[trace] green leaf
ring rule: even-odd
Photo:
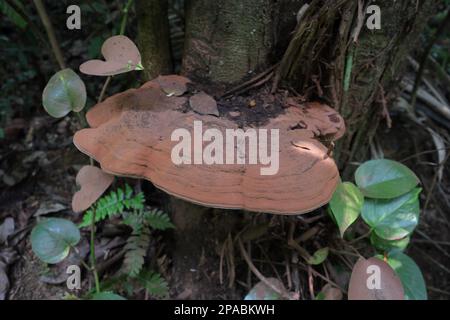
[[[311,265],[318,265],[324,262],[326,259],[328,255],[329,251],[328,247],[327,247],[317,250],[307,261],[307,263]]]
[[[410,234],[414,230],[418,223],[420,210],[418,197],[421,190],[419,187],[406,194],[394,199],[389,200],[381,199],[366,199],[363,206],[362,213],[362,217],[367,224],[372,228],[379,237],[388,240],[398,240],[403,238]]]
[[[133,192],[130,186],[126,185],[124,190],[120,189],[113,191],[99,199],[95,204],[92,209],[88,210],[84,216],[82,221],[79,227],[81,228],[86,227],[90,225],[92,220],[92,216],[95,209],[95,222],[98,222],[116,215],[123,213],[124,210],[140,210],[144,208],[144,204],[145,200],[143,193],[139,193],[133,197]]]
[[[400,279],[404,288],[405,294],[405,299],[410,300],[427,300],[427,294],[425,282],[422,273],[420,269],[414,261],[409,257],[403,253],[398,251],[394,251],[388,254],[387,263],[393,268]],[[382,259],[383,257],[379,258]]]
[[[171,222],[169,217],[167,214],[160,210],[155,209],[144,213],[144,218],[148,224],[148,225],[154,229],[161,230],[165,230],[171,228],[175,228],[175,227]]]
[[[384,252],[388,252],[392,250],[398,250],[403,251],[408,245],[410,241],[410,237],[408,235],[404,238],[397,240],[388,240],[381,238],[374,232],[372,232],[370,238],[371,244],[378,250]]]
[[[102,292],[96,293],[92,296],[92,300],[126,300],[125,298],[119,295],[109,291],[105,291],[107,292]]]
[[[43,261],[50,264],[55,264],[63,260],[69,253],[71,247],[76,245],[80,240],[80,233],[75,224],[68,220],[57,218],[49,218],[42,221],[34,227],[31,233],[31,243],[33,252]]]
[[[144,263],[144,259],[147,253],[148,248],[150,244],[150,231],[144,228],[140,230],[140,233],[134,233],[127,239],[127,243],[124,248],[126,251],[122,268],[123,272],[127,274],[131,277],[137,276],[140,272]]]
[[[364,202],[364,198],[361,192],[353,183],[349,182],[345,182],[339,184],[330,202],[330,208],[333,215],[338,226],[340,231],[341,237],[343,237],[344,233],[349,226],[357,219],[361,211]]]
[[[86,101],[86,90],[84,82],[81,79],[72,69],[67,68],[58,72],[51,77],[44,90],[42,95],[43,105],[46,111],[53,117],[58,118],[66,116],[71,111],[79,112],[85,107]]]
[[[147,290],[149,294],[155,297],[162,298],[167,297],[169,292],[168,284],[164,278],[162,278],[160,274],[150,271],[142,271],[137,277],[137,279],[142,286]]]
[[[367,161],[356,170],[355,177],[356,183],[366,197],[381,199],[388,199],[395,198],[408,192],[414,188],[419,183],[419,179],[417,177],[409,168],[402,164],[395,161],[384,159]]]

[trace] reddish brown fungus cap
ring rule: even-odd
[[[78,149],[97,160],[104,171],[120,176],[143,178],[149,180],[159,188],[170,194],[188,201],[206,206],[283,214],[298,214],[311,211],[327,203],[330,199],[339,181],[339,173],[334,161],[328,154],[328,148],[321,143],[323,137],[333,140],[341,136],[345,130],[343,119],[330,107],[316,103],[304,105],[297,103],[288,106],[283,113],[268,121],[261,129],[279,129],[279,171],[273,175],[261,175],[261,169],[268,166],[257,164],[249,164],[248,155],[245,164],[174,164],[171,158],[172,148],[180,142],[170,140],[175,129],[186,129],[193,138],[194,121],[201,121],[203,129],[216,128],[226,137],[225,129],[238,129],[238,125],[231,120],[213,115],[202,115],[189,108],[189,95],[177,96],[169,94],[160,88],[163,82],[160,77],[136,89],[132,89],[110,97],[90,110],[87,115],[90,128],[79,131],[75,134],[74,142]],[[189,79],[183,78],[182,82],[187,83]],[[203,143],[204,147],[209,143]]]

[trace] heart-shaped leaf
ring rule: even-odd
[[[411,190],[420,182],[416,175],[410,169],[404,165],[395,161],[384,159],[368,161],[361,165],[355,172],[355,179],[356,183],[366,197],[374,198],[387,199],[395,198],[408,192]]]
[[[333,215],[338,226],[340,231],[341,237],[343,237],[344,233],[349,226],[357,219],[361,211],[364,201],[364,197],[360,191],[353,183],[349,182],[345,182],[339,184],[330,202],[330,208]]]
[[[402,284],[399,278],[391,267],[384,261],[375,257],[366,260],[362,258],[358,260],[353,269],[349,284],[348,297],[349,300],[404,300],[404,292]]]
[[[388,254],[387,262],[395,271],[399,277],[403,285],[405,293],[405,299],[410,300],[427,300],[427,293],[426,288],[425,281],[422,274],[420,269],[414,261],[409,257],[403,253],[399,251],[393,251]]]
[[[329,250],[329,248],[327,247],[317,250],[307,261],[307,263],[311,265],[318,265],[324,262],[328,256]]]
[[[279,300],[284,299],[280,295],[267,285],[263,282],[259,282],[253,287],[245,297],[244,300]],[[275,278],[266,278],[270,283],[281,292],[287,292],[282,282]]]
[[[80,240],[80,233],[75,224],[68,220],[57,218],[50,218],[43,220],[34,227],[31,233],[31,239],[32,249],[38,258],[46,263],[55,264],[63,260],[69,254],[70,248],[76,245]]]
[[[392,250],[398,250],[403,251],[408,245],[410,241],[410,237],[408,236],[402,239],[396,240],[388,240],[381,238],[374,232],[372,232],[370,238],[371,243],[376,249],[381,251],[384,252],[388,252]]]
[[[200,92],[192,96],[189,101],[191,108],[196,112],[203,115],[212,115],[219,116],[219,112],[217,107],[217,103],[215,99],[209,95],[204,92]]]
[[[107,291],[103,292],[96,293],[92,296],[92,300],[126,300],[125,298],[119,295],[109,291]]]
[[[380,237],[387,240],[399,240],[409,235],[414,230],[418,223],[420,210],[418,196],[422,189],[417,188],[397,198],[388,200],[384,199],[366,199],[362,209],[362,217],[367,224],[372,227],[376,234]]]
[[[65,69],[58,72],[51,77],[44,90],[42,97],[43,105],[48,114],[56,118],[60,118],[66,116],[71,111],[79,112],[85,107],[87,95],[85,85],[79,76],[71,69]]]
[[[111,76],[135,70],[142,70],[143,68],[141,62],[141,56],[139,51],[135,44],[128,37],[121,35],[108,38],[103,44],[101,51],[106,61],[96,59],[87,61],[80,66],[80,71],[86,74],[100,76]]]
[[[76,178],[76,183],[82,188],[74,194],[72,201],[72,208],[74,212],[81,212],[87,210],[102,195],[108,188],[112,183],[114,179],[114,176],[106,173],[99,168],[94,166],[84,166],[79,171]]]

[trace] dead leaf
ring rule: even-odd
[[[349,284],[348,299],[351,300],[404,300],[404,290],[400,280],[393,269],[386,263],[378,258],[373,257],[367,260],[362,258],[358,260],[353,269]]]
[[[46,215],[52,213],[56,213],[66,209],[68,207],[62,204],[49,201],[47,201],[41,203],[37,211],[33,214],[34,217]]]
[[[204,92],[200,92],[192,96],[189,101],[190,103],[191,108],[196,112],[203,115],[212,115],[219,116],[219,112],[217,107],[217,103],[215,99]]]
[[[0,300],[5,300],[6,294],[8,293],[10,285],[8,276],[7,275],[7,270],[9,265],[13,263],[17,260],[17,254],[14,250],[10,248],[3,249],[5,250],[0,251]]]
[[[6,243],[8,236],[9,236],[14,233],[15,227],[14,219],[10,217],[9,217],[4,220],[4,221],[0,226],[0,244],[5,243]]]
[[[103,44],[101,51],[106,61],[96,59],[87,61],[80,66],[80,71],[85,74],[101,76],[111,76],[127,72],[138,69],[138,70],[142,69],[141,62],[141,56],[139,51],[135,44],[128,37],[121,35],[108,38]]]
[[[187,78],[182,76],[176,75],[168,75],[164,76],[159,76],[156,80],[160,87],[167,95],[172,96],[180,96],[184,94],[187,90],[187,84],[191,81]]]
[[[102,195],[108,188],[112,183],[115,177],[106,173],[99,168],[94,166],[84,166],[78,173],[76,179],[76,183],[82,188],[74,194],[72,201],[72,208],[74,212],[81,212],[87,210]]]

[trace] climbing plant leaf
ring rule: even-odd
[[[58,218],[49,218],[42,221],[35,226],[31,234],[32,251],[43,261],[50,264],[55,264],[63,260],[69,253],[71,247],[76,245],[80,240],[80,233],[76,225],[69,220]]]
[[[414,188],[419,182],[419,180],[415,174],[409,168],[402,164],[395,161],[383,159],[368,161],[361,165],[355,172],[355,179],[356,183],[366,197],[381,199],[390,199],[395,198],[408,192]]]
[[[308,260],[308,264],[314,265],[318,265],[324,262],[328,256],[329,250],[329,248],[327,247],[317,250]]]
[[[419,267],[417,265],[410,257],[399,251],[393,251],[388,254],[387,263],[393,268],[400,279],[404,288],[405,299],[410,300],[427,300],[427,293],[426,288],[425,281]],[[381,259],[384,258],[381,256],[377,256]]]
[[[357,219],[361,211],[364,202],[364,198],[361,192],[353,183],[349,182],[346,182],[339,184],[330,202],[330,208],[332,213],[339,228],[341,236],[342,237],[347,228]]]
[[[58,72],[51,77],[44,90],[42,95],[43,105],[45,109],[52,117],[59,118],[66,116],[71,111],[79,112],[85,107],[87,95],[85,85],[79,76],[71,69],[67,68]]]
[[[389,200],[383,199],[366,199],[362,209],[362,217],[366,223],[370,226],[379,237],[388,240],[398,240],[403,238],[410,234],[414,230],[418,223],[420,210],[418,197],[421,190],[420,188],[416,188],[411,191],[397,198]]]
[[[382,251],[383,252],[388,252],[392,250],[398,250],[403,251],[408,245],[410,241],[410,236],[405,236],[407,237],[397,240],[387,240],[380,237],[374,232],[372,232],[370,236],[370,241],[372,245],[373,246],[378,250]]]

